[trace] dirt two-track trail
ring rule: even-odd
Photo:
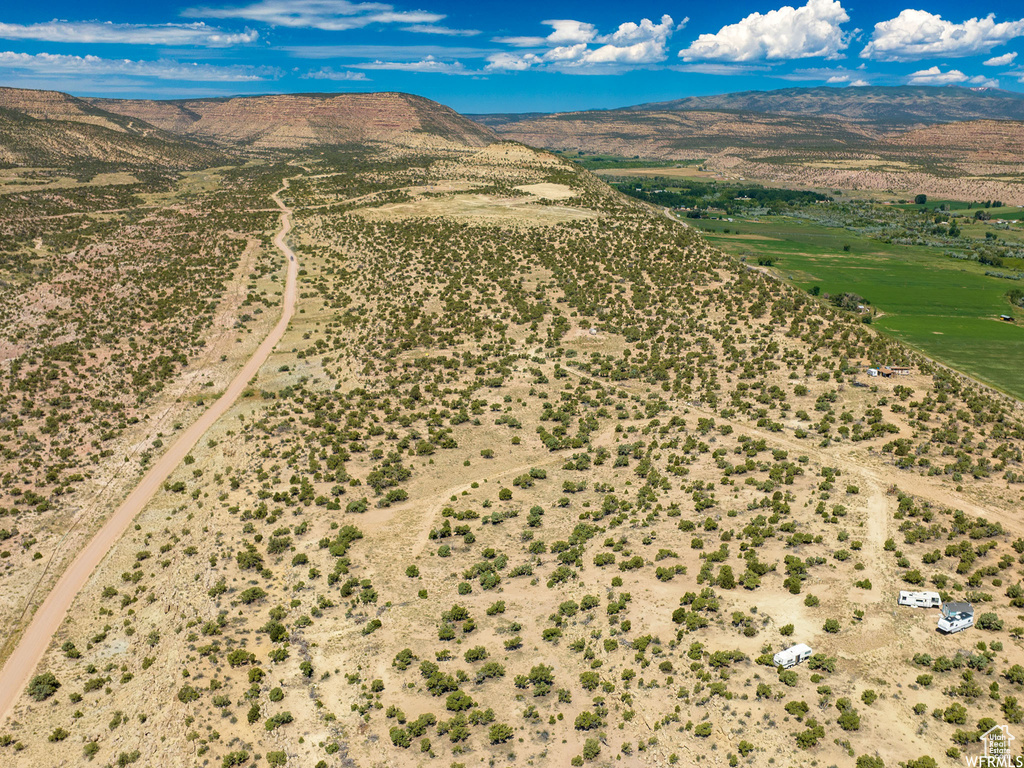
[[[283,187],[271,196],[281,211],[281,227],[273,241],[286,258],[287,274],[281,316],[278,322],[230,383],[223,394],[190,426],[177,439],[155,463],[65,571],[41,604],[0,673],[0,725],[7,719],[75,599],[95,569],[156,492],[209,428],[228,411],[258,372],[284,334],[294,313],[297,291],[298,262],[294,253],[286,243],[286,238],[292,227],[292,212],[278,196],[289,185],[286,179]]]

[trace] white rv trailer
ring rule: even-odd
[[[968,603],[945,603],[942,607],[942,615],[938,622],[938,629],[947,634],[955,633],[974,626],[974,608]]]
[[[898,605],[927,608],[936,608],[941,607],[942,603],[939,593],[931,591],[918,592],[904,591],[899,591]]]
[[[798,644],[776,653],[773,658],[774,664],[787,669],[804,661],[811,657],[812,653],[812,649],[805,644]]]

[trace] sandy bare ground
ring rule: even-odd
[[[13,652],[0,672],[0,722],[5,721],[78,594],[102,560],[150,499],[202,437],[232,406],[267,359],[284,334],[293,315],[296,301],[298,264],[295,254],[285,241],[292,226],[291,212],[278,197],[283,188],[272,195],[273,200],[281,210],[281,227],[273,242],[288,258],[286,283],[281,318],[228,386],[223,395],[189,427],[152,467],[66,570],[40,606]]]

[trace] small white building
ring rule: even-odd
[[[899,591],[898,605],[926,608],[942,607],[942,601],[939,593],[931,591],[916,592],[906,591]]]
[[[774,655],[773,661],[776,666],[780,666],[787,669],[809,659],[813,653],[811,648],[805,644],[801,643],[779,652]]]
[[[877,377],[879,374],[879,370],[876,368],[868,368],[867,370],[867,374],[872,377]]]
[[[942,606],[942,615],[938,622],[938,629],[947,634],[955,633],[974,626],[974,607],[968,603],[947,603]]]

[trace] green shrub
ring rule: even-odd
[[[404,728],[397,726],[390,728],[389,734],[392,742],[395,746],[402,748],[408,748],[411,744],[411,738],[408,731]]]
[[[585,710],[576,717],[574,724],[575,730],[590,730],[600,728],[603,724],[602,718],[590,710]]]
[[[62,685],[51,671],[34,676],[26,689],[27,694],[35,701],[44,701],[54,694]]]
[[[265,729],[268,731],[272,731],[281,726],[293,722],[293,717],[290,712],[284,711],[267,719],[265,722]]]
[[[850,708],[842,712],[837,721],[841,728],[846,731],[855,731],[859,730],[860,724],[860,720],[859,716],[855,710]]]
[[[825,735],[824,729],[814,718],[808,718],[806,722],[808,729],[796,735],[797,745],[803,749],[808,749],[816,745],[821,738]]]
[[[997,631],[1002,630],[1004,625],[1002,620],[1000,620],[996,614],[992,612],[980,614],[977,621],[977,625],[980,629],[984,629],[990,631]]]
[[[794,701],[796,700],[788,702],[785,706],[785,711],[796,718],[798,720],[802,720],[804,716],[808,713],[809,707],[805,701]]]
[[[241,603],[248,605],[253,603],[266,597],[268,593],[259,587],[255,586],[245,590],[239,594],[238,598]]]
[[[187,704],[196,701],[200,698],[199,692],[194,688],[188,685],[184,685],[178,692],[177,697],[179,701]]]
[[[488,737],[491,744],[501,744],[510,740],[514,735],[514,731],[512,727],[503,723],[496,723],[489,728]]]

